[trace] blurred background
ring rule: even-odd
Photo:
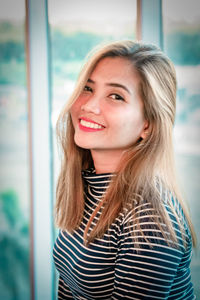
[[[200,187],[200,24],[200,0],[140,0],[103,0],[99,1],[85,0],[34,0],[0,0],[0,300],[56,299],[57,278],[52,261],[51,253],[56,235],[56,230],[53,224],[53,204],[55,200],[56,182],[59,170],[59,156],[56,143],[55,128],[57,118],[60,111],[72,92],[76,79],[87,53],[96,45],[103,42],[121,39],[145,39],[145,25],[150,31],[149,36],[153,43],[159,34],[159,45],[175,64],[178,82],[177,105],[177,114],[174,132],[175,153],[179,179],[189,207],[198,238],[200,237],[200,207],[199,203]],[[193,254],[191,269],[195,292],[200,300],[200,250],[199,245]],[[152,13],[146,6],[151,3],[160,9]],[[157,19],[156,31],[152,29]],[[41,138],[40,136],[47,136],[47,141]],[[45,38],[40,37],[42,31]]]

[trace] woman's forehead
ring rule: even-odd
[[[139,76],[138,73],[133,65],[133,63],[129,60],[125,58],[119,57],[105,57],[100,60],[96,65],[93,70],[90,74],[89,78],[95,82],[95,78],[97,78],[101,77],[106,80],[111,80],[114,78],[121,80],[126,80],[127,82],[132,80],[137,81],[139,80]]]

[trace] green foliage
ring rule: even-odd
[[[182,89],[178,89],[177,94],[178,95],[177,104],[178,107],[176,117],[176,122],[183,123],[189,122],[189,120],[193,115],[199,109],[200,105],[200,95],[198,94],[191,94],[187,92],[187,89],[183,88]],[[193,122],[198,122],[198,125],[200,120],[193,120]]]
[[[25,38],[25,28],[24,23],[20,22],[21,21],[17,22],[1,21],[0,24],[0,42],[14,41],[17,42],[24,42]]]
[[[26,69],[25,62],[19,62],[13,59],[7,62],[0,62],[0,84],[9,84],[20,85],[24,86],[26,83]]]
[[[7,191],[0,193],[0,219],[1,219],[0,236],[0,299],[11,300],[15,299],[16,300],[29,299],[30,288],[29,277],[29,235],[28,224],[24,219],[19,204],[19,200],[15,191],[11,190],[7,190]]]
[[[74,81],[77,79],[77,76],[81,68],[83,62],[82,61],[73,61],[75,60],[64,62],[61,60],[55,60],[57,61],[53,61],[53,66],[52,64],[53,69],[52,72],[54,84],[57,86],[58,85],[63,85],[66,79]]]
[[[169,56],[175,64],[182,65],[195,65],[200,64],[200,32],[196,33],[198,32],[193,33],[191,32],[187,33],[183,32],[173,32],[166,36],[166,51]]]
[[[0,22],[0,84],[10,84],[25,85],[26,83],[25,55],[25,44],[24,25],[21,23],[16,23],[14,24],[9,22]]]
[[[52,29],[51,34],[51,46],[53,66],[53,76],[60,76],[63,78],[76,79],[80,64],[91,49],[98,44],[107,40],[112,40],[112,36],[107,36],[107,37],[89,32],[74,32],[70,34],[57,29]],[[7,22],[0,22],[0,84],[17,84],[24,85],[26,84],[25,53],[25,45],[24,24],[20,23],[15,24]],[[184,65],[193,65],[200,64],[200,32],[196,27],[187,29],[187,27],[181,27],[172,31],[165,36],[166,48],[166,52],[175,64]]]
[[[68,35],[66,35],[60,31],[56,30],[55,29],[52,33],[52,55],[54,60],[61,60],[65,61],[74,60],[83,60],[89,51],[96,45],[102,42],[103,41],[103,37],[92,33],[84,32],[76,32],[72,34]]]
[[[3,214],[7,216],[6,217],[10,227],[11,227],[15,226],[18,219],[19,218],[21,218],[21,213],[18,204],[18,198],[16,194],[13,190],[9,190],[0,194],[0,201]]]
[[[0,42],[0,61],[8,62],[9,61],[13,59],[14,59],[19,62],[24,62],[25,56],[24,42],[8,41],[6,42]]]

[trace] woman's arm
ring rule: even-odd
[[[62,300],[73,299],[72,293],[71,292],[68,287],[64,281],[61,277],[59,277],[58,290],[58,299]]]
[[[118,255],[115,268],[115,275],[114,290],[112,296],[112,300],[121,299],[146,299],[150,300],[163,299],[175,299],[188,300],[195,299],[193,293],[193,287],[191,281],[190,271],[189,267],[191,258],[191,244],[187,246],[187,250],[184,249],[182,242],[177,247],[168,245],[156,225],[152,227],[150,213],[148,218],[148,210],[150,206],[146,205],[143,209],[146,213],[140,215],[140,224],[146,237],[150,239],[152,247],[147,243],[142,235],[138,232],[136,232],[139,242],[134,243],[134,238],[131,238],[131,231],[136,230],[134,224],[130,225],[130,219],[125,222],[122,228],[120,239]],[[154,236],[156,231],[158,236]],[[177,228],[177,224],[173,225]]]

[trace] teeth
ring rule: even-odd
[[[88,122],[86,121],[81,119],[80,122],[80,124],[86,127],[96,129],[100,129],[104,127],[102,126],[94,123]]]

